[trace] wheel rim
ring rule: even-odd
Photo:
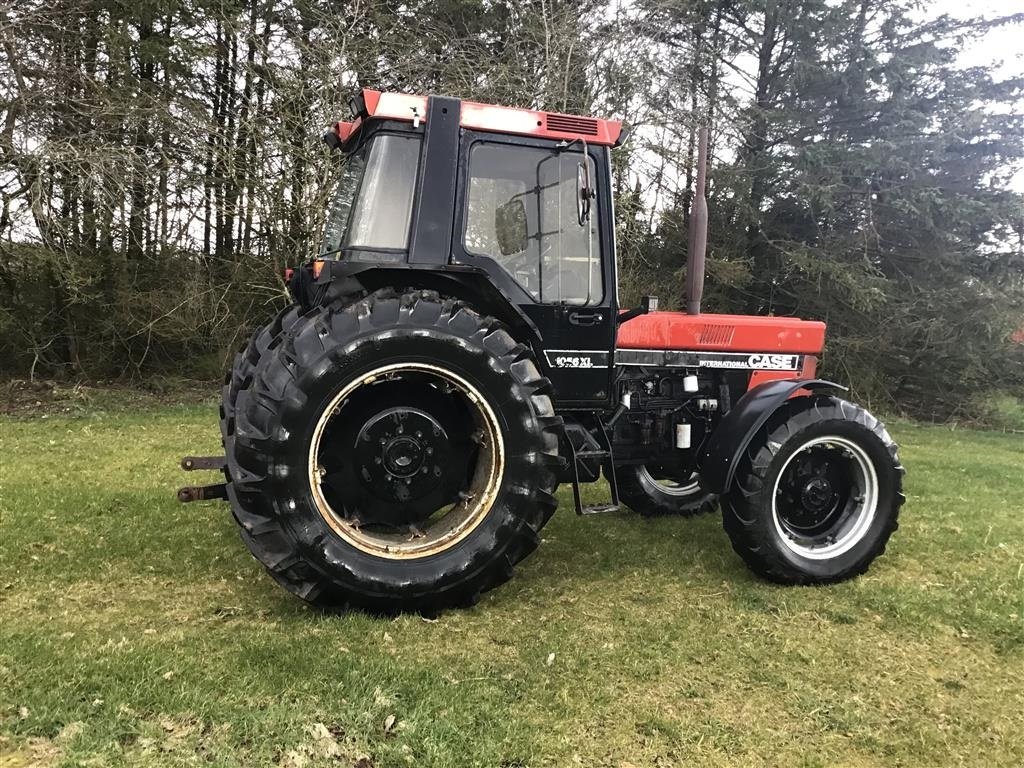
[[[645,465],[640,466],[640,475],[641,481],[652,486],[661,492],[671,496],[685,496],[690,495],[699,489],[699,477],[697,473],[692,473],[688,479],[683,482],[679,482],[669,479],[656,479]]]
[[[496,415],[479,390],[462,377],[439,366],[423,363],[398,363],[379,367],[346,384],[321,411],[310,444],[307,469],[315,507],[326,522],[345,542],[376,556],[395,559],[423,558],[451,548],[478,527],[494,504],[504,471],[504,448]]]
[[[775,481],[772,498],[772,510],[774,525],[784,545],[795,553],[809,559],[827,559],[836,557],[850,550],[861,540],[872,524],[878,507],[879,485],[874,465],[863,448],[851,440],[836,436],[823,436],[806,442],[787,458]]]

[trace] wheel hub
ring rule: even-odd
[[[819,476],[808,481],[804,486],[801,492],[801,500],[804,507],[807,511],[818,514],[826,510],[832,503],[835,495],[831,483],[826,479]]]
[[[402,477],[415,475],[422,466],[425,453],[424,449],[416,439],[405,437],[399,437],[391,440],[385,447],[383,451],[383,463],[389,473]]]
[[[389,503],[403,503],[422,498],[432,493],[442,483],[443,469],[451,458],[452,446],[446,430],[435,417],[420,409],[408,407],[392,407],[384,410],[368,419],[359,432],[353,448],[359,475],[365,490],[376,498]]]

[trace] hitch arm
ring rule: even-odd
[[[226,484],[225,482],[203,486],[186,486],[178,490],[177,497],[180,502],[185,503],[196,501],[219,499],[224,500],[228,499]],[[185,456],[180,463],[181,468],[187,471],[199,471],[204,470],[223,471],[226,466],[226,456]]]
[[[185,503],[207,500],[227,500],[226,482],[204,486],[186,486],[178,490],[177,497],[180,502]]]
[[[224,469],[226,465],[226,456],[184,456],[181,461],[181,468],[186,471],[207,470],[214,470],[219,471]]]

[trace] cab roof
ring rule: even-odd
[[[594,145],[617,146],[622,132],[622,124],[618,121],[463,101],[461,105],[461,127],[481,131],[570,141],[581,140]],[[398,120],[408,122],[427,121],[428,100],[426,96],[363,89],[348,102],[354,119],[335,123],[334,132],[340,142],[344,143],[357,132],[364,122],[376,119]]]

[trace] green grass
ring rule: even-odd
[[[515,579],[469,611],[448,613],[436,620],[320,615],[278,589],[243,549],[226,506],[213,503],[178,505],[173,490],[190,479],[176,468],[179,456],[218,449],[214,406],[91,409],[72,415],[0,420],[0,766],[52,765],[385,766],[631,766],[1019,765],[1024,763],[1024,438],[898,423],[892,429],[904,447],[909,502],[888,551],[864,578],[830,588],[781,588],[755,580],[731,551],[717,517],[647,521],[626,513],[577,519],[566,488],[540,550],[523,564]]]

